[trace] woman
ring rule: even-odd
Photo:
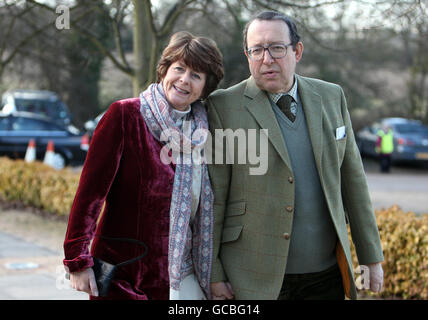
[[[72,288],[89,293],[92,299],[99,299],[93,271],[93,257],[115,264],[140,256],[145,249],[140,246],[104,238],[131,238],[144,242],[148,249],[144,258],[118,269],[105,299],[170,299],[199,299],[210,298],[209,281],[211,266],[212,236],[212,214],[213,196],[205,164],[184,161],[201,151],[207,134],[197,134],[198,139],[191,138],[195,130],[206,133],[208,127],[205,109],[199,99],[207,97],[217,86],[223,76],[222,56],[212,39],[194,36],[187,32],[180,32],[173,35],[158,64],[157,71],[158,80],[136,98],[121,100],[112,104],[97,126],[92,139],[71,211],[64,246],[65,255],[64,264],[69,273]],[[104,202],[105,208],[97,226],[97,221]],[[88,247],[93,238],[90,254]]]

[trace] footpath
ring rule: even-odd
[[[41,228],[44,219],[29,212],[14,210],[0,210],[0,300],[88,300],[88,295],[70,288],[69,281],[64,278],[65,273],[62,263],[63,255],[60,248],[62,243],[65,230],[65,222],[51,222]]]

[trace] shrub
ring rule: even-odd
[[[380,234],[385,260],[382,264],[384,272],[384,285],[383,290],[380,294],[381,297],[394,297],[406,299],[428,299],[428,215],[419,216],[411,212],[404,213],[398,206],[392,206],[391,208],[382,210],[375,210],[377,222]],[[354,266],[358,265],[354,248],[352,245],[352,253]],[[365,290],[363,294],[374,295]]]
[[[29,206],[37,208],[50,213],[62,216],[68,215],[76,192],[80,176],[80,173],[75,173],[68,168],[60,170],[56,170],[37,161],[29,164],[22,160],[13,160],[6,158],[0,158],[0,199],[7,202],[19,202]]]

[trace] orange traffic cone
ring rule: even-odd
[[[53,167],[54,165],[54,144],[52,140],[49,140],[46,151],[45,155],[44,160],[43,162],[48,165]]]
[[[35,141],[34,139],[30,139],[26,152],[25,157],[25,161],[27,162],[31,162],[35,161],[36,157]]]
[[[87,133],[83,135],[81,139],[81,143],[80,148],[83,150],[88,151],[89,147],[89,136]]]

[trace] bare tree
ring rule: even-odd
[[[426,115],[426,97],[425,92],[427,71],[425,65],[426,53],[426,4],[421,0],[408,0],[404,1],[388,0],[371,1],[367,0],[325,0],[321,1],[305,0],[272,1],[260,0],[168,0],[155,3],[149,0],[113,0],[108,2],[109,11],[103,10],[95,4],[103,0],[87,2],[86,6],[77,10],[78,2],[70,6],[71,28],[93,43],[100,52],[109,59],[115,68],[132,79],[134,96],[156,79],[156,65],[160,53],[169,37],[174,31],[185,29],[214,38],[224,53],[226,70],[226,85],[232,84],[247,76],[248,72],[242,49],[242,30],[251,15],[262,10],[278,10],[293,17],[304,38],[307,50],[305,50],[304,63],[300,64],[309,75],[320,76],[324,79],[341,83],[350,97],[351,106],[371,108],[373,100],[379,100],[379,94],[384,88],[385,84],[374,77],[365,77],[382,68],[388,68],[387,62],[394,60],[395,65],[403,46],[398,46],[396,50],[386,51],[393,47],[391,36],[391,24],[400,27],[395,31],[406,43],[404,56],[408,57],[408,66],[409,84],[407,90],[412,114]],[[111,26],[114,36],[114,48],[104,45],[100,36],[78,21],[90,10],[99,10]],[[20,4],[19,10],[14,8],[17,22],[25,13],[37,7],[53,13],[51,20],[40,21],[29,29],[36,34],[42,33],[47,24],[53,26],[57,15],[53,6],[34,0],[15,1]],[[350,10],[352,3],[378,12],[379,19],[375,21],[360,19],[358,10]],[[132,26],[132,61],[127,54],[123,38],[123,28]],[[0,56],[2,65],[13,58],[13,47],[7,48],[2,36]],[[10,34],[8,27],[2,29],[4,35]],[[30,32],[28,37],[21,40],[31,41]],[[346,20],[352,15],[352,22]],[[331,15],[330,9],[337,13]]]
[[[378,12],[380,19],[379,23],[382,27],[386,27],[393,31],[390,41],[396,41],[395,45],[389,53],[390,56],[396,52],[400,54],[399,63],[402,67],[397,76],[406,80],[407,88],[403,87],[402,90],[407,99],[400,101],[404,114],[410,117],[421,119],[428,124],[428,96],[426,92],[428,89],[427,79],[428,75],[428,3],[424,0],[409,0],[405,1],[387,0],[378,0],[373,6],[373,10]],[[386,52],[384,58],[386,58],[387,53]]]
[[[323,6],[343,2],[343,0],[326,1],[314,4],[311,0],[293,1],[267,1],[257,0],[249,1],[237,0],[233,1],[185,0],[169,1],[161,6],[164,14],[160,14],[150,0],[134,0],[130,1],[116,0],[111,5],[114,9],[110,15],[106,16],[115,31],[115,51],[113,52],[100,43],[99,39],[88,30],[80,27],[78,23],[71,21],[71,27],[78,30],[96,44],[101,52],[107,56],[117,68],[132,78],[134,95],[136,95],[149,84],[155,81],[156,75],[155,71],[158,58],[164,44],[173,31],[178,19],[186,14],[192,13],[194,18],[195,13],[211,19],[215,20],[208,10],[219,5],[236,20],[239,28],[243,27],[243,20],[238,19],[240,14],[247,14],[262,9],[292,8],[298,10],[314,9]],[[127,60],[124,54],[120,36],[120,29],[123,18],[124,8],[132,7],[133,19],[133,56],[134,60],[132,66]],[[53,12],[54,8],[34,0],[27,0],[27,2],[44,8]],[[239,13],[234,9],[240,8]]]
[[[36,38],[41,35],[47,30],[55,26],[55,20],[51,21],[49,19],[55,19],[56,16],[47,17],[45,16],[41,19],[42,16],[37,8],[38,4],[27,1],[10,1],[0,0],[0,80],[2,76],[6,66],[11,63],[16,56],[24,51],[26,47]],[[87,10],[76,18],[71,22],[76,23],[84,18],[91,13],[91,10]],[[77,4],[72,10],[78,9],[83,4]]]
[[[428,96],[426,92],[428,89],[427,79],[428,75],[428,8],[427,2],[419,1],[404,11],[400,9],[400,18],[404,18],[402,24],[403,28],[399,31],[404,44],[406,61],[409,69],[410,76],[408,82],[408,89],[411,114],[416,117],[422,119],[428,124]]]
[[[34,37],[41,33],[47,28],[46,24],[36,27],[34,19],[32,19],[34,12],[34,6],[27,6],[21,2],[11,3],[4,0],[0,2],[0,49],[0,80],[7,65],[10,64],[24,46],[31,42]],[[17,38],[16,33],[21,36]]]
[[[149,84],[155,80],[155,71],[157,60],[161,46],[170,34],[179,16],[185,12],[203,10],[203,7],[207,1],[201,0],[180,0],[172,3],[164,19],[161,23],[155,21],[155,9],[150,0],[132,0],[132,2],[124,0],[117,0],[112,3],[113,10],[105,18],[109,20],[114,31],[115,41],[115,50],[114,52],[101,43],[100,39],[89,30],[82,28],[73,18],[70,22],[70,26],[74,28],[90,39],[99,49],[106,56],[110,59],[117,68],[132,78],[134,94],[137,94]],[[132,6],[133,16],[133,46],[134,64],[132,65],[128,62],[124,53],[122,45],[120,29],[123,19],[124,9],[130,6]],[[26,2],[33,5],[41,7],[52,12],[56,9],[44,3],[33,0],[27,0]],[[74,10],[73,6],[70,10]]]

